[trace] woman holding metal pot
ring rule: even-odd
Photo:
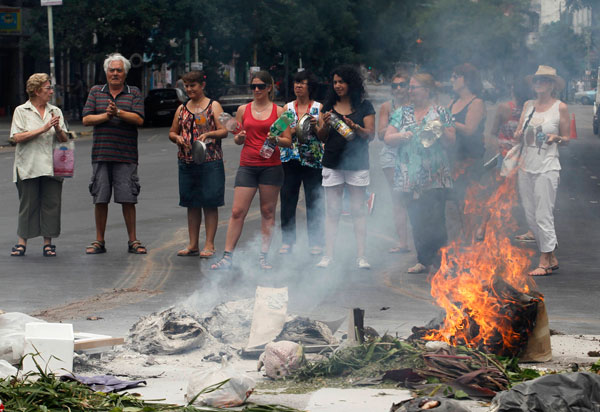
[[[432,75],[425,73],[417,73],[411,77],[409,88],[410,105],[404,107],[400,116],[391,119],[384,138],[386,143],[398,147],[398,158],[395,176],[396,189],[407,197],[407,209],[412,228],[414,242],[417,253],[417,264],[408,269],[409,273],[427,273],[436,260],[439,250],[447,241],[445,213],[446,190],[452,187],[452,179],[449,154],[455,141],[456,135],[450,112],[445,108],[435,103],[436,85]]]
[[[221,140],[227,137],[228,132],[218,119],[223,110],[220,104],[205,95],[206,77],[202,71],[192,71],[183,75],[182,77],[189,100],[178,108],[175,114],[169,134],[169,139],[178,146],[178,165],[180,206],[187,208],[189,243],[185,248],[177,252],[178,256],[199,256],[203,258],[212,257],[215,253],[214,241],[218,224],[218,207],[224,206],[224,196],[225,178]],[[206,238],[203,250],[199,250],[199,232],[204,214]]]
[[[12,121],[10,134],[16,145],[13,172],[13,181],[17,186],[19,201],[19,211],[17,232],[18,238],[17,244],[12,248],[11,256],[19,257],[25,255],[28,239],[43,235],[43,257],[56,257],[56,248],[51,239],[59,236],[61,227],[61,200],[63,177],[54,177],[53,156],[53,146],[56,141],[64,142],[68,140],[63,114],[59,108],[49,103],[54,92],[47,73],[37,73],[30,76],[26,83],[26,89],[29,100],[15,109]]]
[[[397,244],[389,249],[389,253],[405,253],[409,252],[407,244],[407,214],[405,205],[405,201],[398,191],[394,190],[394,175],[396,167],[398,148],[390,145],[384,142],[380,155],[380,164],[389,187],[392,200],[392,205],[393,219],[398,239]],[[397,117],[402,115],[403,106],[408,105],[408,89],[410,76],[405,71],[399,71],[394,76],[391,83],[391,89],[392,99],[382,104],[379,111],[378,128],[378,135],[380,140],[384,140],[385,134],[390,123],[392,116]]]
[[[326,144],[322,162],[323,168],[322,173],[326,196],[326,222],[325,226],[326,246],[326,253],[316,266],[323,268],[329,267],[333,260],[335,242],[339,220],[341,213],[344,188],[348,190],[350,197],[351,209],[357,245],[357,253],[356,266],[361,269],[369,269],[370,265],[365,257],[366,247],[366,224],[365,199],[366,187],[370,184],[368,144],[374,138],[375,126],[375,111],[371,103],[364,98],[365,92],[363,81],[358,70],[351,66],[340,66],[333,71],[332,84],[319,121],[318,137]]]
[[[317,138],[315,128],[322,109],[322,104],[313,99],[318,83],[316,77],[308,71],[300,71],[294,77],[294,92],[297,99],[285,105],[285,109],[293,112],[296,120],[291,124],[292,146],[288,148],[280,148],[284,179],[280,194],[281,200],[281,217],[282,245],[278,253],[283,254],[290,253],[296,241],[296,212],[301,185],[303,184],[306,204],[307,229],[310,255],[321,255],[323,246],[324,206],[324,196],[322,184],[322,171],[323,143]]]
[[[536,242],[541,253],[538,266],[528,274],[535,277],[547,275],[558,269],[558,261],[554,253],[558,244],[554,224],[554,207],[561,168],[558,148],[569,143],[570,129],[568,107],[556,97],[566,84],[553,67],[540,65],[533,76],[528,76],[531,80],[536,98],[525,103],[515,138],[523,140],[518,173],[518,186],[529,229],[533,232]],[[523,131],[523,124],[528,126]]]
[[[279,147],[290,147],[292,138],[288,127],[279,135],[273,135],[270,131],[271,127],[285,111],[273,103],[274,85],[271,75],[264,70],[252,73],[250,86],[255,100],[239,107],[236,114],[236,118],[243,128],[234,138],[235,143],[243,146],[240,158],[240,166],[236,175],[232,211],[228,227],[223,257],[211,266],[211,270],[231,269],[233,258],[233,252],[241,235],[245,218],[256,193],[258,190],[260,201],[262,242],[258,265],[262,270],[272,269],[267,260],[275,219],[275,213],[278,195],[284,179],[281,163]],[[269,157],[263,157],[261,148],[269,141],[274,149]]]

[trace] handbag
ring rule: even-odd
[[[59,177],[73,177],[74,173],[74,166],[75,162],[74,155],[74,143],[71,139],[66,142],[60,142],[55,144],[53,150],[53,160],[54,176]]]
[[[523,148],[523,142],[520,142],[509,150],[502,161],[500,176],[505,177],[512,173],[519,163]],[[523,126],[522,130],[523,138],[526,130],[533,115],[535,111],[535,106],[533,109]]]

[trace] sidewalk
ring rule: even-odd
[[[0,117],[0,150],[5,149],[12,147],[9,141],[10,136],[10,132],[12,117],[10,116]],[[92,128],[84,126],[83,125],[80,120],[67,120],[68,130],[76,133],[76,139],[84,136],[91,136]]]

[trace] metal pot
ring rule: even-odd
[[[192,153],[192,158],[195,164],[200,164],[204,162],[205,161],[206,151],[206,144],[202,141],[198,140],[194,140],[192,144],[192,148],[191,155]]]
[[[299,143],[304,144],[308,143],[312,130],[311,120],[312,116],[306,112],[299,120],[296,126],[296,136]]]
[[[420,140],[423,147],[428,148],[434,144],[436,140],[440,138],[443,132],[442,123],[438,120],[433,120],[426,123],[423,129],[419,135]]]

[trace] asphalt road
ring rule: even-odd
[[[108,254],[87,256],[84,249],[94,237],[93,208],[87,187],[91,171],[90,159],[91,137],[83,137],[76,142],[76,177],[65,181],[63,188],[62,233],[56,241],[58,257],[42,258],[42,239],[31,239],[24,258],[9,257],[9,252],[16,239],[17,195],[12,179],[13,150],[0,148],[0,234],[0,306],[2,310],[29,313],[48,320],[73,322],[77,331],[125,336],[129,328],[139,317],[175,304],[187,304],[201,311],[222,301],[253,296],[257,285],[289,287],[289,312],[326,320],[336,319],[347,314],[352,306],[366,309],[366,323],[381,331],[397,332],[401,336],[408,336],[411,326],[422,325],[437,314],[438,309],[432,302],[426,276],[406,274],[406,269],[415,263],[415,254],[389,255],[387,251],[393,240],[393,227],[387,189],[378,165],[379,141],[371,143],[372,190],[377,196],[375,212],[369,218],[368,253],[373,270],[360,271],[354,267],[355,242],[350,218],[343,218],[338,238],[337,265],[329,271],[317,270],[306,246],[303,199],[299,207],[298,244],[292,256],[281,258],[276,252],[280,244],[279,228],[275,232],[271,255],[275,270],[264,272],[258,269],[259,214],[257,198],[247,219],[239,248],[235,256],[238,269],[228,272],[208,271],[209,260],[176,257],[176,251],[187,244],[186,210],[178,206],[176,147],[167,140],[167,128],[145,128],[140,131],[140,176],[142,188],[138,206],[138,237],[148,246],[148,256],[127,254],[127,238],[119,205],[110,204],[106,243]],[[591,133],[591,106],[574,105],[569,108],[577,115],[579,139],[561,150],[562,171],[556,211],[556,223],[560,245],[558,253],[560,271],[548,277],[536,279],[540,291],[545,295],[551,328],[570,334],[600,334],[600,319],[595,301],[600,284],[600,259],[597,252],[600,241],[600,161],[600,140]],[[224,143],[227,176],[226,205],[220,209],[220,224],[217,239],[218,254],[222,252],[233,193],[233,181],[241,149],[229,138]],[[450,218],[449,226],[456,225]]]

